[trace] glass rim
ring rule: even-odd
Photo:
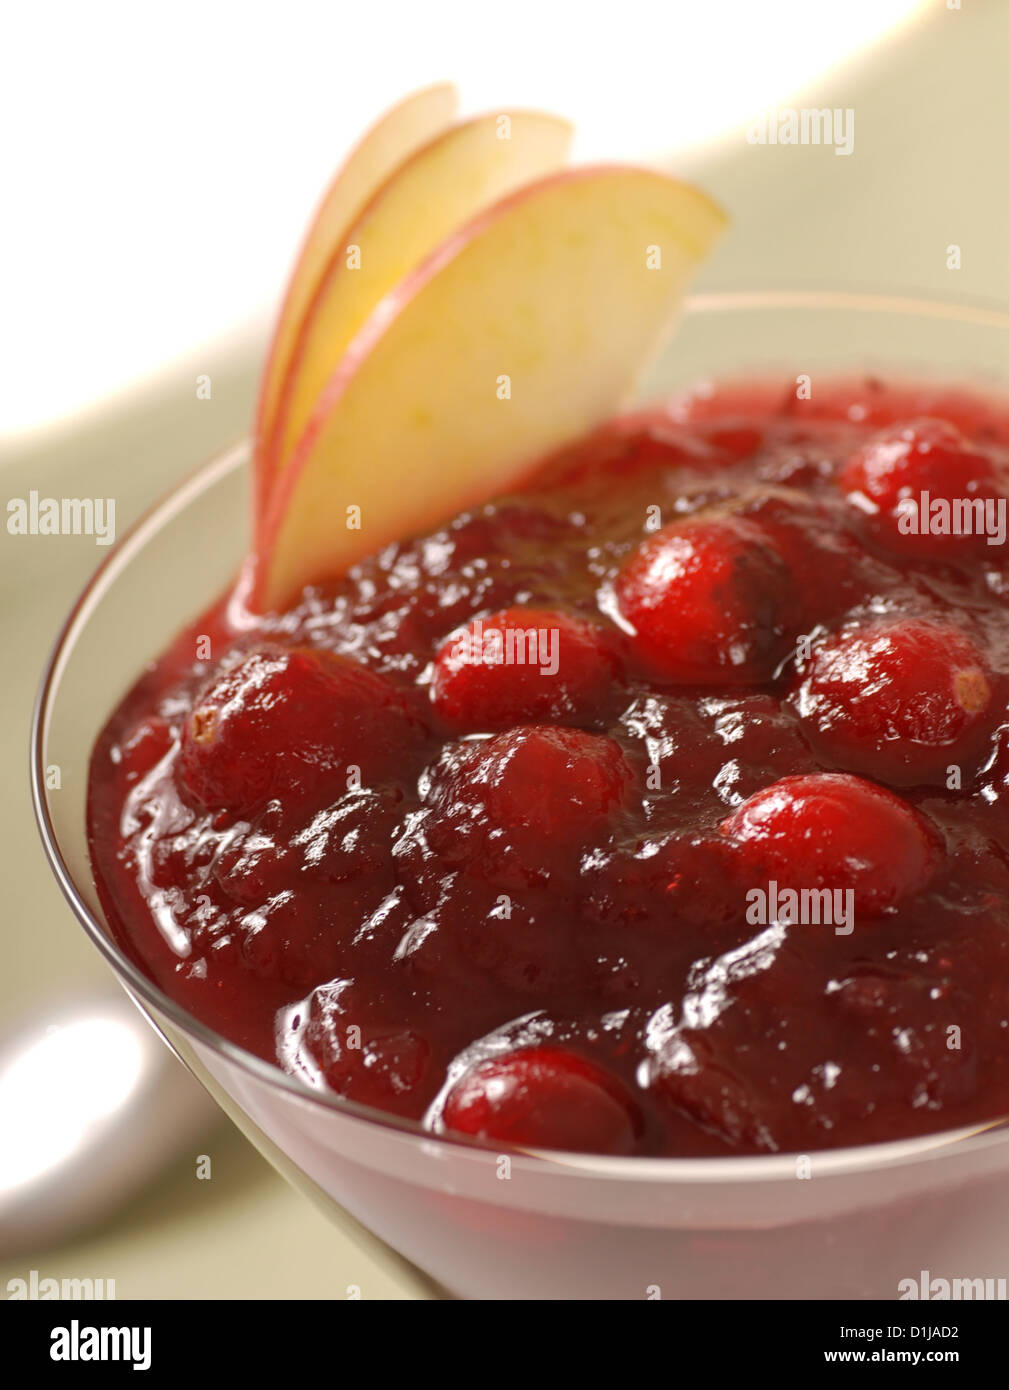
[[[245,437],[185,474],[170,491],[154,501],[111,547],[76,598],[48,654],[33,707],[28,752],[33,810],[46,858],[68,905],[121,984],[181,1032],[263,1083],[322,1110],[384,1129],[428,1146],[447,1146],[477,1156],[497,1153],[497,1148],[464,1135],[429,1132],[418,1122],[307,1085],[303,1080],[222,1036],[162,991],[122,950],[89,907],[65,859],[50,812],[45,786],[44,745],[49,727],[53,696],[76,637],[107,590],[155,532],[247,460],[251,442]],[[546,1171],[613,1180],[717,1185],[794,1179],[797,1153],[670,1157],[618,1157],[515,1146],[510,1152]],[[681,316],[723,312],[798,309],[834,309],[938,318],[1009,330],[1009,313],[994,305],[859,290],[762,288],[703,292],[685,297]],[[1009,1114],[984,1122],[909,1138],[812,1151],[806,1157],[814,1161],[818,1177],[854,1176],[904,1163],[975,1151],[1009,1135]]]

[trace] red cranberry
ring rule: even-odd
[[[441,1117],[449,1130],[517,1146],[612,1154],[628,1154],[635,1148],[636,1128],[633,1106],[613,1077],[586,1060],[562,1048],[542,1046],[491,1058],[475,1065],[451,1088]]]
[[[721,838],[671,834],[656,840],[645,839],[633,854],[624,848],[607,855],[595,855],[579,876],[582,911],[588,920],[609,928],[647,930],[675,942],[689,930],[710,931],[742,918],[744,905],[734,880],[731,848]]]
[[[971,449],[955,426],[941,420],[921,419],[884,430],[850,458],[840,476],[840,485],[855,505],[869,516],[872,527],[889,546],[909,554],[942,555],[987,548],[984,509],[985,500],[1002,497],[992,456]],[[922,511],[922,496],[926,492],[930,500],[927,510]]]
[[[649,1064],[649,1089],[706,1132],[716,1136],[732,1148],[772,1151],[777,1147],[772,1135],[762,1120],[748,1088],[740,1079],[715,1062],[705,1042],[699,1039],[689,1043],[684,1035],[676,1035],[666,1040]]]
[[[508,990],[532,997],[537,1003],[549,998],[552,992],[576,989],[584,974],[584,964],[577,937],[565,911],[559,909],[560,890],[555,877],[548,887],[523,885],[518,892],[502,894],[503,882],[477,877],[491,865],[478,863],[456,875],[442,902],[442,919],[450,928],[465,960]]]
[[[449,637],[438,652],[430,694],[437,713],[450,724],[475,730],[496,728],[536,720],[578,720],[597,714],[610,686],[615,667],[600,626],[561,612],[516,606],[482,619],[474,619],[460,632]]]
[[[312,797],[327,785],[349,788],[359,775],[364,786],[400,775],[416,733],[395,689],[384,678],[359,663],[328,652],[305,649],[264,648],[245,655],[238,664],[212,678],[197,700],[184,728],[176,774],[189,803],[203,809],[222,809],[246,817],[272,797]]]
[[[957,627],[931,620],[907,619],[860,626],[837,633],[816,649],[791,699],[815,745],[845,768],[903,786],[946,781],[949,766],[960,766],[962,783],[972,776],[994,714],[993,676],[978,646]]]
[[[642,543],[617,576],[616,591],[620,612],[635,630],[634,646],[646,663],[666,679],[681,683],[753,683],[770,679],[788,647],[786,636],[792,613],[792,580],[787,566],[762,527],[742,517],[726,514],[673,522]]]
[[[837,524],[844,511],[843,504],[826,505],[795,486],[768,485],[757,492],[746,501],[746,517],[764,531],[796,580],[792,602],[803,632],[827,625],[878,592],[878,585],[892,580],[892,569],[870,555],[855,536]]]
[[[261,979],[282,982],[302,988],[340,972],[355,932],[376,911],[394,884],[391,871],[386,872],[330,886],[325,897],[295,884],[233,917],[243,965]]]
[[[233,901],[248,907],[257,907],[282,890],[291,876],[293,855],[282,837],[268,829],[243,825],[238,835],[224,844],[214,863],[215,876],[221,888]]]
[[[398,1024],[373,1022],[361,1007],[360,990],[351,980],[338,980],[313,991],[303,1037],[305,1050],[322,1071],[328,1085],[336,1092],[358,1102],[408,1114],[413,1095],[427,1074],[431,1047],[419,1033]]]
[[[562,727],[536,726],[511,729],[476,745],[436,794],[436,800],[452,814],[476,811],[490,830],[530,832],[548,842],[576,841],[625,802],[634,777],[619,745],[608,737]]]
[[[855,913],[874,916],[921,889],[929,878],[938,853],[937,839],[920,814],[892,793],[848,774],[821,773],[786,777],[752,796],[723,823],[722,830],[738,848],[742,867],[754,878],[754,888],[774,879],[780,888],[819,890],[852,890]]]

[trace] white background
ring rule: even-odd
[[[306,219],[341,154],[377,113],[412,87],[447,77],[458,82],[468,110],[522,103],[554,110],[577,121],[577,158],[670,156],[729,131],[877,37],[917,7],[914,0],[687,0],[552,3],[548,0],[443,0],[439,3],[189,3],[14,3],[8,0],[0,44],[3,217],[0,223],[0,435],[51,421],[163,365],[259,314],[277,296]]]

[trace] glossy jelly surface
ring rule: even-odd
[[[522,490],[374,555],[337,582],[306,590],[293,609],[230,626],[224,602],[191,625],[120,703],[93,751],[88,829],[95,877],[117,940],[163,990],[217,1032],[306,1080],[373,1107],[490,1142],[622,1154],[709,1155],[819,1149],[906,1136],[994,1118],[1009,1111],[1009,642],[1009,408],[961,390],[860,381],[817,383],[807,401],[786,384],[726,384],[614,423],[540,469]]]

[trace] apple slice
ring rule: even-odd
[[[255,434],[257,444],[256,493],[261,500],[270,487],[258,446],[272,430],[273,418],[300,324],[320,277],[337,246],[345,244],[344,233],[396,166],[452,122],[458,105],[457,89],[446,83],[429,87],[412,94],[383,115],[368,131],[347,158],[318,207],[293,270],[275,329],[260,387]]]
[[[482,210],[517,188],[559,168],[564,163],[573,133],[570,124],[556,117],[536,112],[505,112],[471,120],[442,132],[398,167],[366,207],[331,258],[303,318],[277,408],[273,438],[263,441],[266,471],[274,481],[288,463],[320,395],[348,345],[375,306],[446,237]],[[347,246],[358,248],[359,264],[348,264]]]
[[[278,481],[255,564],[253,599],[261,607],[277,608],[311,582],[340,574],[364,555],[516,485],[544,456],[589,431],[619,408],[660,345],[691,274],[726,225],[724,214],[700,192],[658,172],[622,166],[570,170],[524,188],[482,214],[441,246],[374,312],[328,383],[290,465]]]

